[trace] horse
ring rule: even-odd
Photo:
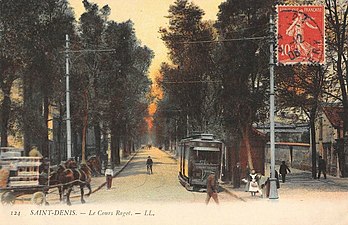
[[[89,193],[85,195],[88,196],[91,194],[91,184],[90,186],[91,178],[91,169],[85,164],[81,164],[79,169],[77,168],[77,164],[74,160],[70,159],[64,163],[59,166],[57,171],[53,172],[51,176],[50,175],[50,180],[51,184],[59,186],[58,187],[61,202],[63,199],[64,191],[67,190],[66,197],[67,205],[71,205],[70,198],[70,194],[72,190],[73,186],[80,185],[81,199],[81,204],[85,203],[84,196],[84,189],[85,185],[89,190]]]
[[[88,158],[87,163],[88,167],[91,169],[93,177],[94,176],[100,176],[101,174],[101,161],[99,156],[93,155]]]
[[[61,180],[63,180],[63,177],[62,177],[64,170],[66,170],[67,169],[65,165],[63,164],[59,164],[57,170],[52,171],[50,174],[49,181],[49,185],[52,186],[57,186],[59,192],[60,202],[64,201],[63,200],[63,183],[62,185]]]

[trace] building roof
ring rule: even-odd
[[[344,112],[343,107],[334,106],[325,106],[327,107],[323,107],[323,111],[331,124],[332,124],[333,127],[337,129],[342,128],[343,128],[343,114]]]

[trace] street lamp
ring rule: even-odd
[[[274,23],[272,13],[270,16],[270,63],[269,61],[270,69],[270,139],[271,165],[271,169],[270,188],[269,199],[279,199],[277,191],[275,173],[275,134],[274,113],[274,104],[275,106],[274,99],[274,65],[275,67],[274,58]]]

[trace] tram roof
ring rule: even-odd
[[[215,138],[213,134],[208,134],[205,133],[201,134],[195,134],[185,138],[180,141],[204,141],[217,142],[221,142],[220,140],[216,139]]]

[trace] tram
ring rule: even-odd
[[[220,166],[223,143],[215,138],[212,134],[195,134],[181,140],[179,144],[178,155],[178,168],[179,172],[178,177],[180,182],[186,189],[191,191],[204,189],[206,188],[207,178],[211,172],[215,172],[217,179],[220,174]]]

